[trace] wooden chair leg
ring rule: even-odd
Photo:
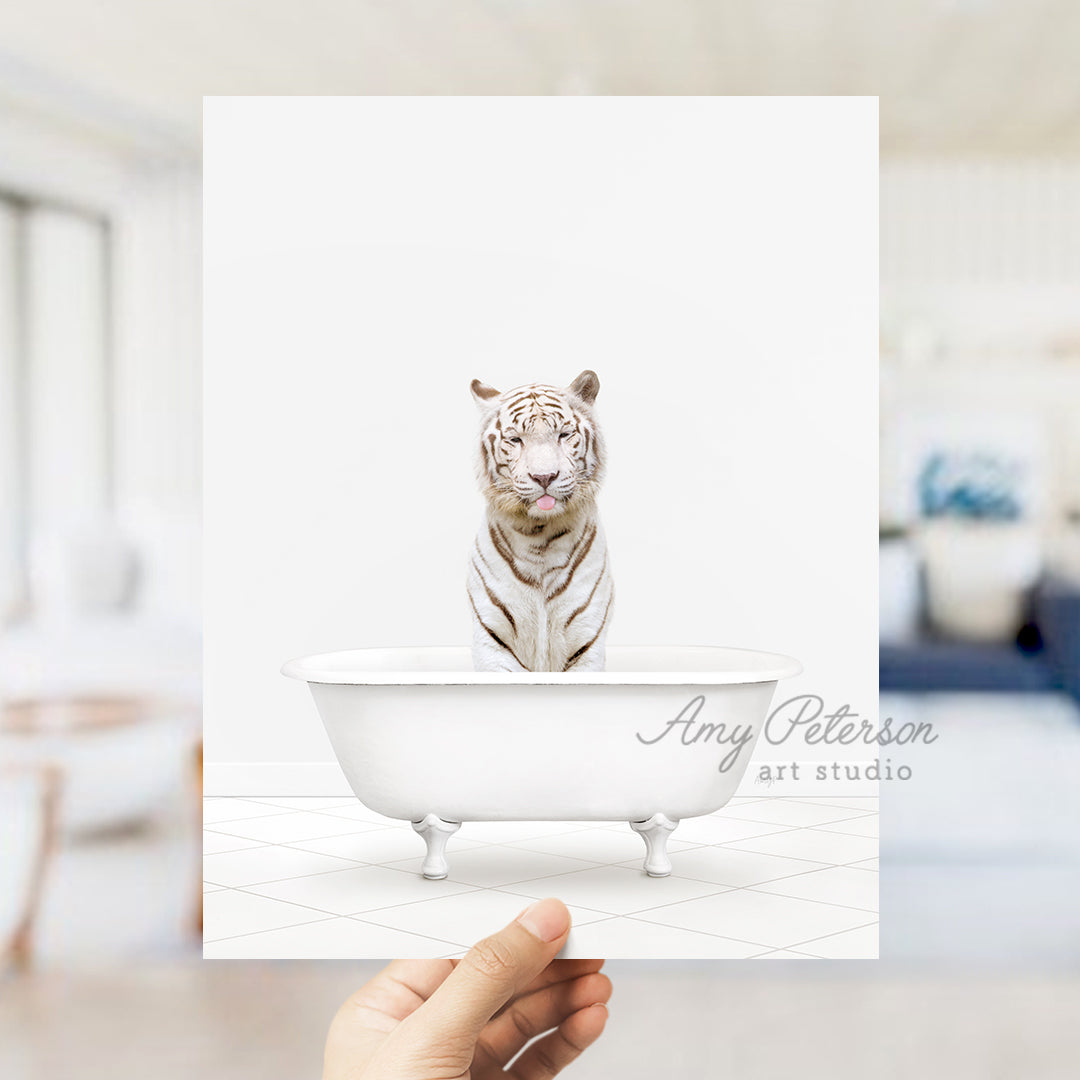
[[[32,935],[30,924],[26,922],[18,931],[11,942],[10,957],[13,970],[17,973],[26,973],[32,966],[33,958]]]
[[[26,972],[32,967],[34,955],[34,930],[42,902],[49,863],[59,843],[59,807],[62,775],[57,767],[47,766],[41,770],[42,778],[42,821],[39,853],[32,875],[24,915],[10,942],[8,957],[15,971]]]

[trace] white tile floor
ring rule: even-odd
[[[419,873],[424,845],[408,824],[385,819],[348,798],[212,798],[205,800],[205,957],[210,958],[336,958],[457,956],[479,938],[508,922],[534,897],[558,895],[571,909],[575,925],[564,955],[621,958],[875,958],[878,952],[877,805],[871,799],[784,799],[769,797],[737,799],[715,815],[681,822],[669,845],[674,869],[670,878],[650,879],[641,869],[645,845],[626,825],[558,822],[466,823],[447,845],[451,872],[445,881],[427,881]]]

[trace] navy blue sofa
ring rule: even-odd
[[[1080,586],[1048,578],[1038,586],[1032,598],[1031,620],[1014,643],[989,645],[960,643],[935,638],[929,634],[913,644],[880,646],[879,687],[883,691],[987,691],[1040,692],[1065,690],[1080,701]]]

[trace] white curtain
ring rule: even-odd
[[[29,528],[32,541],[62,533],[107,515],[111,498],[111,434],[110,379],[107,352],[108,298],[107,271],[107,232],[101,220],[53,208],[30,208],[25,216],[25,401]]]
[[[201,616],[201,337],[201,172],[196,166],[171,165],[145,169],[132,184],[117,218],[115,236],[117,337],[114,379],[117,517],[138,546],[141,566],[140,605],[197,626]]]
[[[22,604],[23,582],[21,570],[21,553],[24,518],[21,504],[19,380],[20,376],[18,310],[18,250],[19,220],[13,204],[0,201],[0,625]]]
[[[69,530],[106,517],[111,503],[111,422],[108,347],[109,304],[107,231],[104,220],[93,215],[8,198],[0,203],[0,522],[0,615],[15,615],[26,602],[26,560],[32,547]]]

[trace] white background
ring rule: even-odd
[[[873,716],[877,692],[877,114],[874,98],[208,98],[205,113],[205,502],[206,753],[208,764],[334,760],[305,687],[277,674],[282,660],[305,653],[378,645],[469,644],[463,570],[483,508],[472,473],[477,417],[467,386],[474,376],[503,389],[533,380],[565,384],[587,366],[601,377],[598,414],[608,437],[610,469],[600,500],[619,594],[609,644],[721,644],[791,653],[807,670],[779,692],[812,691]]]

